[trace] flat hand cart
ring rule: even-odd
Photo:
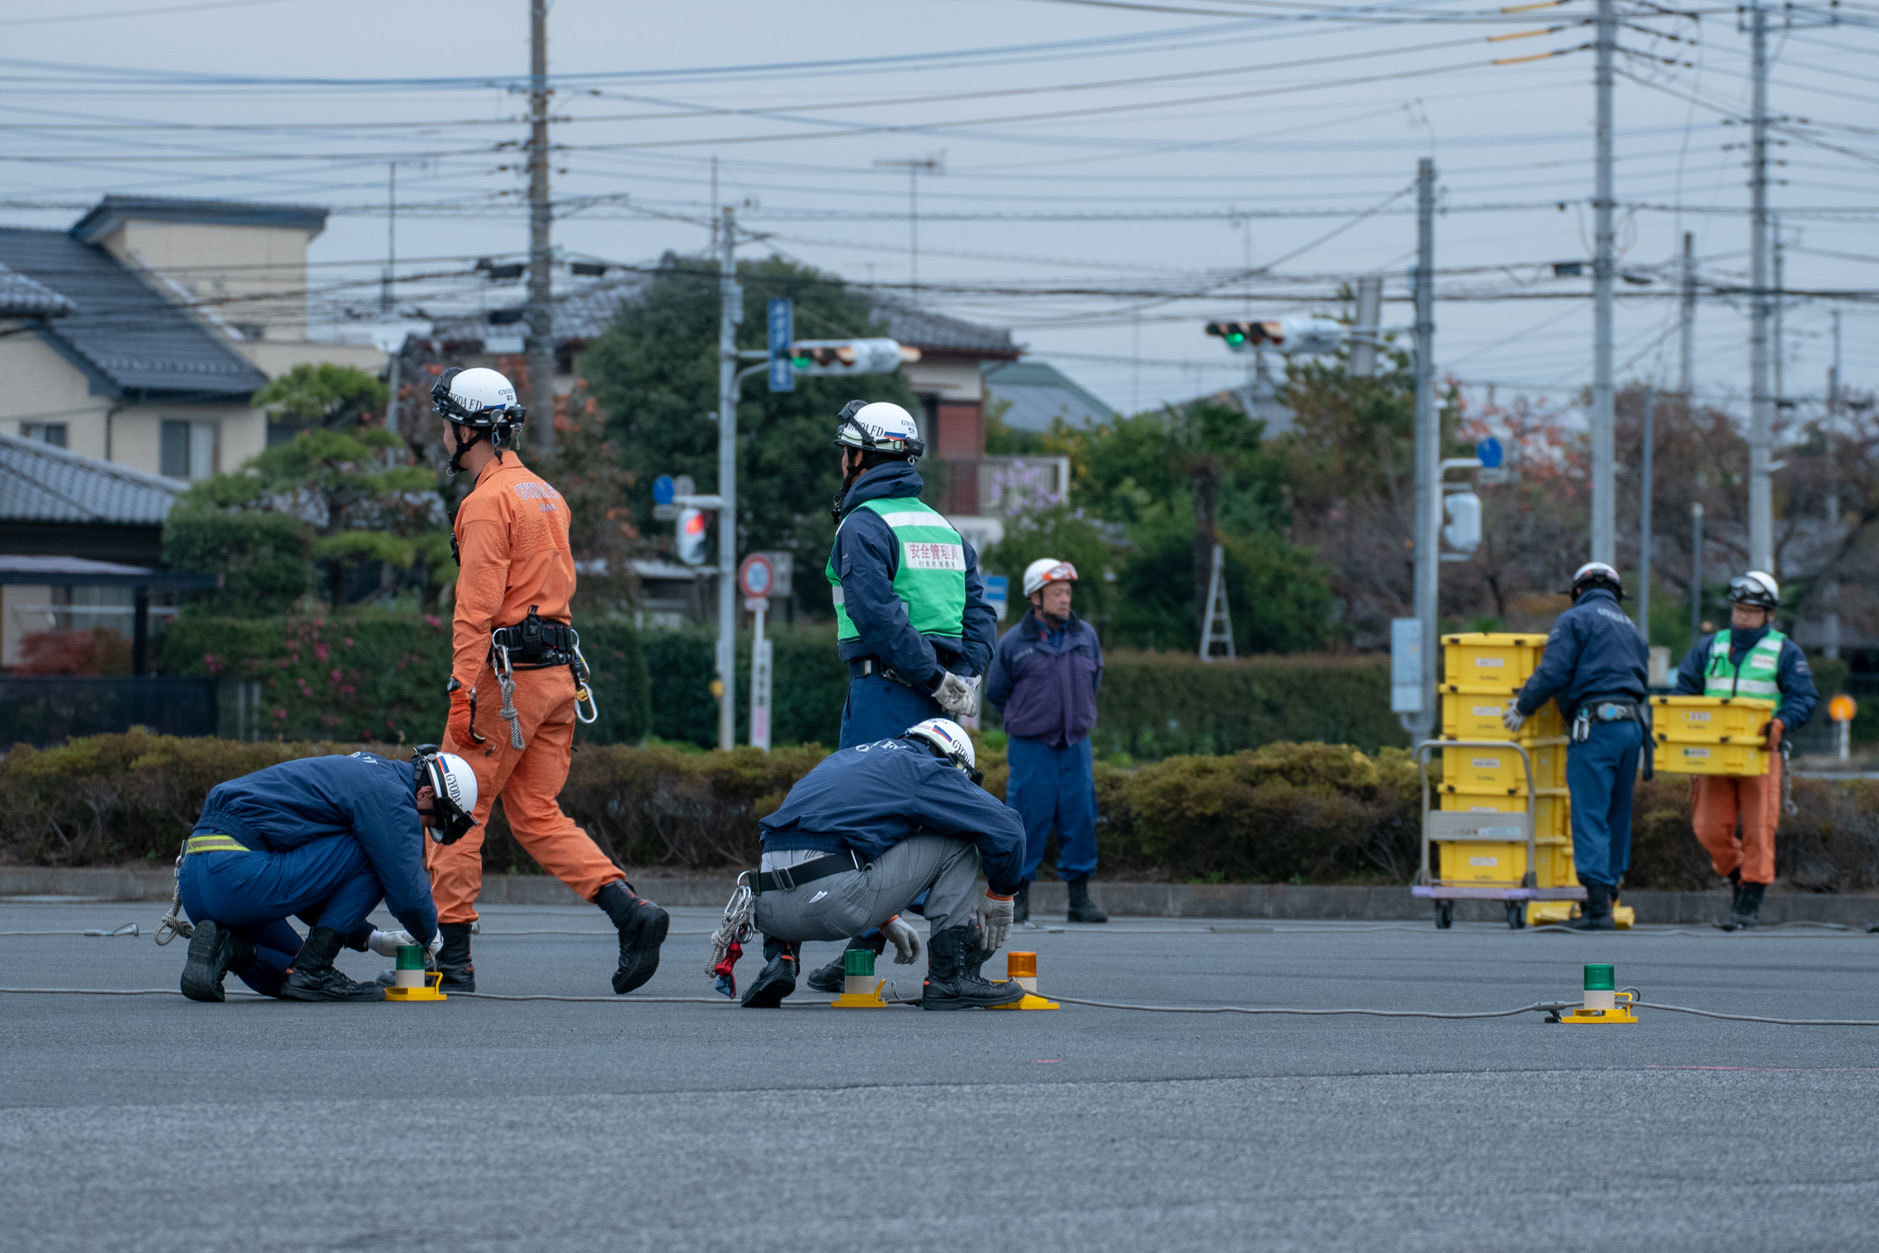
[[[1465,898],[1505,901],[1508,926],[1515,929],[1525,927],[1527,903],[1535,901],[1583,901],[1587,895],[1581,885],[1538,887],[1535,815],[1536,790],[1531,757],[1526,746],[1512,740],[1430,740],[1417,745],[1416,760],[1421,782],[1421,823],[1420,864],[1412,896],[1434,901],[1436,928],[1447,929],[1453,924],[1454,901]],[[1526,778],[1524,812],[1433,811],[1431,805],[1432,790],[1427,767],[1430,750],[1447,748],[1478,748],[1511,749],[1518,752]],[[1518,883],[1490,884],[1445,881],[1433,872],[1432,843],[1463,844],[1471,842],[1485,844],[1525,844],[1525,871]]]

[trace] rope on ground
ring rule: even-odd
[[[1680,1013],[1713,1019],[1776,1025],[1805,1026],[1879,1027],[1879,1020],[1788,1019],[1762,1016],[1729,1014],[1686,1007],[1640,1001],[1636,1002],[1636,1008]]]
[[[527,1002],[532,1001],[582,1003],[649,1003],[725,1005],[725,1000],[715,997],[660,997],[601,995],[503,994],[471,992],[448,992],[448,999],[460,998],[512,1002]]]
[[[1504,1018],[1535,1012],[1553,1012],[1577,1007],[1578,1002],[1537,1002],[1510,1010],[1470,1012],[1453,1012],[1351,1008],[1332,1008],[1316,1009],[1281,1007],[1199,1006],[1173,1006],[1099,1001],[1069,997],[1053,991],[1050,996],[1061,1003],[1130,1011],[1195,1014],[1229,1014],[1320,1017],[1331,1016],[1359,1016],[1389,1018],[1419,1018],[1456,1020]]]

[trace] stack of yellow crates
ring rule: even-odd
[[[1572,856],[1569,802],[1566,787],[1566,735],[1557,705],[1550,701],[1524,723],[1518,735],[1510,735],[1501,720],[1508,704],[1537,667],[1547,638],[1539,634],[1470,633],[1443,636],[1445,680],[1441,686],[1443,740],[1512,740],[1528,751],[1533,775],[1536,865],[1529,867],[1524,841],[1437,843],[1436,873],[1443,884],[1521,888],[1531,868],[1537,888],[1577,885]],[[1527,807],[1528,781],[1519,752],[1509,748],[1458,747],[1444,750],[1439,806],[1442,811],[1521,813]],[[1571,914],[1569,902],[1528,902],[1524,922],[1562,921]]]
[[[1771,760],[1761,729],[1774,716],[1778,702],[1760,699],[1695,696],[1661,696],[1653,698],[1653,767],[1658,773],[1751,776],[1767,774]]]

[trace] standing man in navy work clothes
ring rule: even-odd
[[[1078,576],[1073,564],[1048,557],[1031,562],[1022,582],[1032,610],[999,640],[987,685],[986,702],[1001,711],[1008,736],[1009,778],[1006,801],[1022,818],[1027,836],[1023,881],[1016,899],[1016,921],[1028,921],[1030,884],[1035,881],[1053,824],[1060,838],[1058,874],[1069,886],[1069,921],[1102,924],[1109,919],[1089,898],[1088,881],[1098,864],[1094,831],[1096,806],[1091,742],[1103,664],[1100,644],[1093,629],[1071,611],[1072,587]]]
[[[1573,602],[1550,633],[1541,663],[1509,707],[1503,720],[1511,734],[1550,699],[1556,699],[1570,729],[1567,762],[1575,868],[1588,896],[1581,917],[1566,925],[1579,930],[1615,930],[1612,905],[1630,856],[1632,798],[1641,754],[1646,741],[1648,647],[1643,637],[1618,606],[1624,591],[1618,573],[1609,565],[1591,561],[1575,572],[1570,591]]]
[[[232,972],[257,992],[287,999],[315,1001],[381,1000],[383,988],[350,980],[332,965],[342,946],[393,956],[400,944],[426,945],[434,957],[442,941],[424,862],[425,831],[439,844],[454,841],[471,828],[476,801],[476,778],[465,760],[423,745],[408,764],[364,752],[287,761],[219,785],[210,791],[177,873],[182,901],[194,925],[180,990],[193,1001],[224,1001],[223,977]],[[372,928],[366,919],[383,899],[404,930],[388,934]],[[297,915],[312,926],[304,943],[286,919]]]
[[[924,483],[913,467],[925,447],[912,416],[898,404],[852,402],[841,411],[835,442],[842,455],[843,487],[831,510],[838,528],[826,569],[838,622],[838,655],[849,666],[851,682],[841,722],[840,748],[892,738],[923,719],[971,717],[978,709],[973,679],[985,672],[996,636],[996,614],[985,597],[974,549],[943,516],[918,499]]]

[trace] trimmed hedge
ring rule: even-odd
[[[1337,744],[1277,744],[1221,757],[1177,757],[1131,769],[1098,765],[1099,837],[1105,875],[1183,881],[1408,882],[1417,864],[1418,782],[1409,754],[1389,748],[1374,756]],[[171,860],[212,785],[284,759],[354,748],[333,743],[256,743],[163,737],[137,732],[78,740],[51,750],[17,748],[0,761],[0,862],[55,866]],[[793,782],[822,758],[818,748],[698,753],[667,746],[583,747],[576,752],[561,803],[621,865],[704,871],[752,864],[757,852],[756,819],[775,808]],[[1799,780],[1794,792],[1801,811],[1787,820],[1777,846],[1780,878],[1797,889],[1827,892],[1879,891],[1879,781]],[[1702,890],[1715,880],[1688,826],[1687,781],[1665,778],[1639,789],[1631,887]],[[538,867],[515,845],[498,811],[484,848],[491,871],[534,872]],[[1007,775],[1003,752],[989,741],[980,751],[988,788],[1002,796]]]

